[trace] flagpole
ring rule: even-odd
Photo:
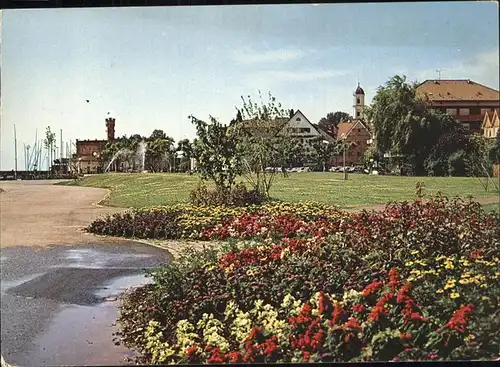
[[[14,141],[15,159],[15,168],[14,177],[17,181],[17,171],[18,167],[17,152],[17,140],[16,127],[14,124]]]

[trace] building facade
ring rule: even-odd
[[[364,165],[364,155],[369,145],[368,143],[371,138],[369,130],[362,119],[355,119],[350,122],[343,122],[338,125],[337,139],[340,140],[345,141],[349,146],[345,154],[345,166]],[[344,155],[335,157],[335,166],[344,166]]]
[[[78,174],[89,174],[102,172],[102,164],[101,155],[107,143],[115,140],[115,118],[108,118],[105,120],[106,124],[107,140],[76,140],[76,157],[75,167]]]
[[[417,87],[417,95],[428,99],[432,107],[450,115],[463,124],[464,127],[472,133],[481,133],[482,124],[485,114],[489,111],[493,111],[500,107],[500,92],[496,90],[470,80],[426,80]]]
[[[364,165],[364,155],[372,140],[372,135],[366,121],[365,108],[365,93],[358,82],[357,88],[353,94],[353,108],[354,118],[340,123],[337,127],[335,140],[344,141],[350,145],[345,154],[345,166]],[[343,154],[334,158],[334,166],[344,166],[344,156]]]
[[[493,111],[489,111],[485,114],[482,125],[483,136],[487,138],[496,138],[497,135],[500,129],[500,109],[496,109]]]

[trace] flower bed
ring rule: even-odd
[[[284,236],[324,234],[324,232],[333,230],[340,219],[349,217],[335,207],[314,203],[298,203],[294,204],[280,203],[270,203],[265,205],[234,208],[219,206],[200,206],[181,204],[168,207],[155,207],[114,214],[94,221],[87,229],[89,232],[102,235],[109,235],[147,239],[193,239],[206,240],[236,238],[272,237],[279,238]],[[321,222],[323,226],[317,226]]]
[[[139,351],[145,363],[205,363],[333,361],[496,359],[500,345],[499,276],[500,238],[498,217],[485,214],[478,204],[440,199],[428,203],[394,204],[377,213],[344,214],[325,206],[304,206],[303,213],[293,213],[294,206],[235,209],[221,209],[216,213],[199,211],[201,217],[217,216],[225,225],[207,220],[198,233],[199,238],[234,238],[222,250],[208,249],[201,253],[189,253],[174,263],[157,269],[151,275],[155,283],[129,293],[124,299],[120,315],[121,334],[124,344]],[[180,210],[176,215],[192,218],[192,212]],[[262,224],[269,231],[262,235]],[[290,225],[296,230],[287,232]],[[285,224],[293,217],[293,224]]]

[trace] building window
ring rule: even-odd
[[[358,104],[362,103],[360,102],[360,98],[357,98],[357,104]]]
[[[357,132],[360,133],[361,131],[360,127],[359,129],[358,127]]]
[[[482,108],[481,110],[481,114],[483,115],[490,111],[492,111],[495,109],[491,108]]]
[[[481,113],[481,109],[478,107],[474,107],[470,108],[470,114],[473,115],[480,115]]]
[[[301,119],[302,118],[298,117],[297,116],[296,121],[301,121]]]
[[[358,110],[356,113],[356,117],[359,117],[360,116],[360,112]]]
[[[452,115],[456,115],[456,109],[454,108],[447,108],[446,111],[447,114]]]
[[[309,128],[300,128],[300,132],[303,133],[310,133],[311,131],[311,129]]]
[[[462,125],[465,129],[465,130],[469,131],[470,129],[470,124],[468,123],[463,123]]]
[[[470,112],[469,108],[460,108],[459,110],[459,114],[462,116],[466,116],[470,114]]]

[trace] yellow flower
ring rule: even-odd
[[[407,266],[411,266],[415,263],[413,261],[409,261],[404,264]]]
[[[454,267],[453,263],[452,263],[448,261],[445,263],[445,269],[454,269]]]
[[[481,300],[489,300],[489,297],[487,296],[483,296],[482,295]]]
[[[453,279],[449,280],[448,280],[447,284],[444,287],[445,291],[447,289],[454,288],[456,284],[454,283],[457,282]]]
[[[412,269],[410,272],[410,273],[415,275],[418,276],[421,274],[421,271],[416,269]]]
[[[442,289],[440,289],[435,292],[439,294],[440,294],[444,292],[444,290]]]
[[[454,292],[450,294],[450,298],[455,299],[460,297],[460,294],[456,292]]]
[[[416,279],[412,276],[411,276],[407,278],[407,281],[411,282],[415,280]]]

